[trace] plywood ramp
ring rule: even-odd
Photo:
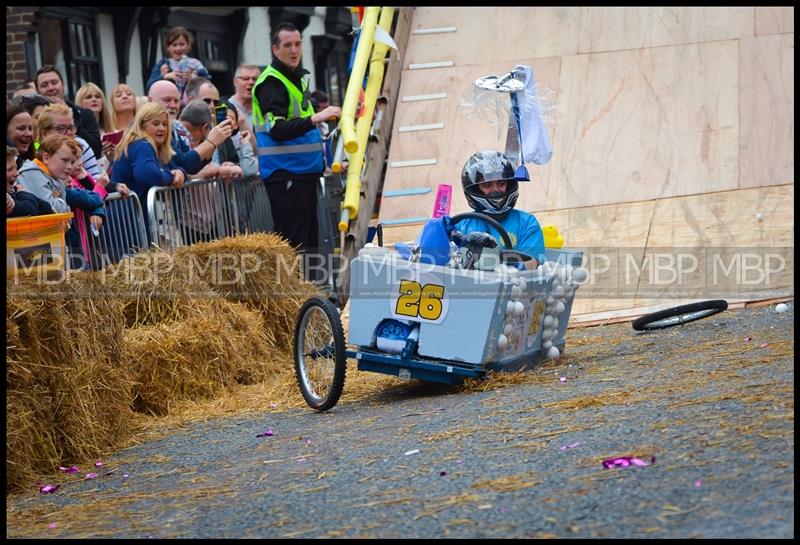
[[[475,95],[473,83],[480,76],[505,73],[519,63],[533,66],[554,155],[548,165],[527,164],[533,182],[521,183],[517,207],[535,213],[542,224],[556,224],[571,246],[616,249],[620,268],[627,262],[644,265],[652,248],[793,248],[794,114],[794,61],[793,8],[686,8],[543,8],[539,7],[457,8],[417,7],[414,11],[408,45],[401,59],[403,69],[380,210],[386,241],[413,240],[433,208],[438,183],[454,185],[452,214],[469,210],[460,188],[460,170],[467,157],[479,149],[504,149],[508,98],[500,94]],[[633,276],[623,297],[597,296],[576,300],[573,315],[615,311],[659,304],[642,272]],[[742,299],[767,297],[776,289],[793,289],[793,280],[786,271],[774,276],[776,284],[740,294]],[[693,292],[665,294],[690,301]],[[793,256],[785,269],[793,271]]]

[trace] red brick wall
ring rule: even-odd
[[[7,52],[7,81],[6,86],[7,98],[10,98],[15,88],[28,78],[24,44],[28,39],[30,33],[34,33],[38,9],[34,7],[23,7],[15,6],[6,8]]]

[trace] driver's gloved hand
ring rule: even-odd
[[[472,247],[489,248],[496,248],[498,245],[496,240],[489,233],[475,231],[466,235],[466,244]]]
[[[466,236],[460,231],[455,229],[451,232],[450,236],[453,242],[460,247],[466,245]]]

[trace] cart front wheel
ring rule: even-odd
[[[295,372],[302,395],[310,407],[318,411],[325,411],[335,406],[341,395],[345,380],[346,363],[344,335],[340,317],[336,308],[330,301],[314,296],[307,301],[300,310],[295,330],[294,345],[294,360]]]

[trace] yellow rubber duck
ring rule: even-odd
[[[551,225],[547,225],[542,228],[544,239],[544,244],[546,248],[552,248],[557,249],[563,247],[564,243],[564,238],[558,232],[557,227]]]

